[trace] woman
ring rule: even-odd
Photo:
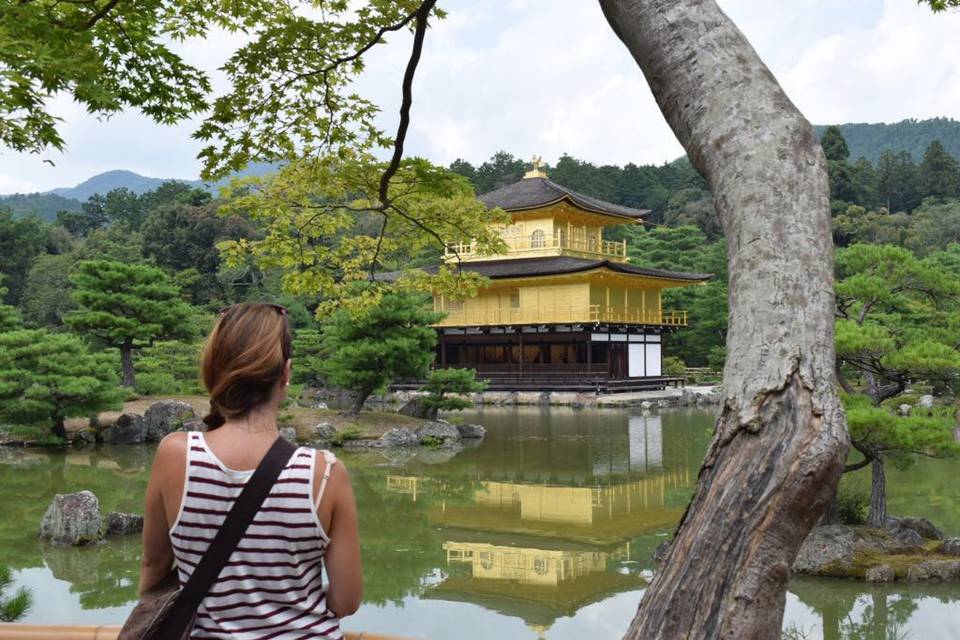
[[[211,413],[204,418],[207,432],[171,433],[158,446],[146,495],[140,593],[159,583],[176,561],[181,585],[188,579],[244,485],[278,436],[277,417],[291,374],[291,337],[285,308],[273,305],[248,303],[229,307],[221,314],[204,348],[201,376],[210,396]],[[347,471],[330,452],[301,447],[292,457],[200,607],[191,638],[283,639],[324,637],[341,638],[338,620],[358,610],[362,587],[356,505]],[[330,581],[324,588],[322,577],[324,564]]]

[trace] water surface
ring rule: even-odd
[[[489,408],[459,417],[488,427],[488,437],[460,453],[425,451],[415,455],[339,452],[351,470],[360,511],[365,585],[364,607],[344,623],[346,628],[424,638],[619,638],[627,627],[652,570],[651,552],[666,538],[688,502],[714,417],[706,411],[680,411],[645,416],[638,410],[576,410],[556,408]],[[0,452],[0,561],[17,570],[17,581],[33,588],[37,603],[27,622],[121,623],[134,602],[139,558],[139,539],[114,540],[91,548],[59,549],[39,544],[36,536],[43,512],[55,493],[88,489],[97,494],[104,510],[140,511],[152,451],[145,447],[103,447],[93,450],[61,452],[28,450]],[[890,638],[960,639],[960,587],[950,585],[869,587],[857,582],[803,579],[790,584],[784,625],[803,631],[806,638],[886,640]],[[906,471],[888,470],[891,512],[929,517],[950,533],[960,535],[960,461],[922,460]],[[869,486],[865,472],[854,481]]]

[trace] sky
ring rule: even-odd
[[[665,123],[637,66],[608,26],[595,0],[440,0],[450,16],[429,31],[414,87],[413,119],[406,152],[446,164],[460,157],[478,165],[501,148],[526,159],[536,154],[552,164],[564,153],[599,164],[662,163],[682,155],[681,147]],[[722,7],[744,32],[795,103],[813,123],[886,122],[942,116],[960,119],[960,12],[935,15],[914,0],[719,0]],[[50,109],[63,119],[61,130],[67,150],[31,155],[0,149],[0,193],[32,192],[72,186],[104,170],[125,169],[153,177],[195,179],[199,173],[198,144],[189,137],[199,121],[161,127],[133,110],[100,121],[66,96],[53,99]],[[380,124],[390,132],[396,127],[400,80],[409,50],[409,35],[397,34],[385,45],[374,49],[357,89],[381,107]],[[216,91],[226,87],[217,69],[240,43],[235,37],[217,36],[185,43],[180,50],[188,61],[210,72]]]

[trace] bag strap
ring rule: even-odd
[[[296,450],[295,446],[279,435],[245,485],[208,548],[177,597],[158,632],[155,638],[178,638],[182,637],[200,605],[248,528],[277,479]]]

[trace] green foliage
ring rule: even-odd
[[[33,600],[31,592],[24,587],[19,588],[13,596],[9,597],[3,595],[13,584],[13,579],[10,569],[6,566],[0,564],[0,622],[8,623],[17,621],[28,613],[33,604]]]
[[[825,156],[828,161],[835,161],[844,162],[848,160],[850,156],[850,151],[846,141],[839,127],[834,124],[825,128],[820,140]]]
[[[960,158],[960,122],[952,118],[940,117],[923,120],[910,119],[895,123],[851,123],[838,125],[840,130],[848,146],[850,153],[849,157],[855,159],[864,158],[871,162],[876,163],[884,152],[904,153],[917,159],[921,158],[928,145],[934,140],[940,139],[949,154]],[[821,125],[814,128],[821,137],[828,127]],[[958,0],[944,0],[949,3]],[[931,0],[938,3],[943,0]]]
[[[686,373],[686,365],[682,359],[675,356],[668,356],[663,358],[662,365],[663,375],[671,377],[683,377]]]
[[[960,0],[918,0],[918,4],[928,4],[934,12],[940,12],[945,11],[950,8],[956,8],[960,7]]]
[[[181,300],[178,290],[163,271],[149,265],[93,260],[80,262],[69,278],[75,288],[73,294],[78,308],[68,313],[65,318],[67,324],[80,332],[90,335],[106,345],[120,349],[125,385],[136,386],[131,351],[164,339],[195,337],[194,327],[188,322],[190,307]]]
[[[838,520],[841,524],[854,525],[861,525],[866,523],[869,506],[869,496],[865,490],[841,479],[836,498],[836,511]]]
[[[919,168],[921,189],[924,195],[937,198],[947,198],[960,196],[960,165],[957,160],[946,152],[939,140],[934,140],[926,150]]]
[[[16,330],[22,327],[22,320],[18,311],[15,307],[3,303],[2,301],[7,292],[6,288],[2,286],[3,276],[4,275],[0,274],[0,333]]]
[[[436,416],[438,411],[451,411],[469,408],[472,404],[469,400],[459,397],[450,397],[450,394],[466,395],[483,392],[487,386],[486,381],[476,381],[476,371],[472,369],[442,368],[433,370],[428,374],[426,383],[419,389],[428,393],[422,400],[423,404],[427,408],[429,416]]]
[[[14,218],[35,217],[45,221],[50,222],[56,219],[58,211],[78,211],[82,208],[80,201],[52,193],[34,193],[30,194],[16,194],[5,196],[0,196],[0,208],[10,210]]]
[[[441,314],[426,310],[423,297],[403,292],[389,292],[383,296],[377,304],[354,314],[347,310],[341,310],[331,315],[324,324],[323,331],[321,372],[327,383],[356,392],[358,398],[352,410],[358,413],[368,395],[398,379],[416,379],[424,377],[434,356],[433,351],[437,338],[431,324],[442,318]]]
[[[18,330],[0,334],[0,422],[53,427],[53,434],[61,439],[65,435],[63,421],[69,417],[90,415],[101,411],[119,408],[121,400],[111,355],[105,352],[92,354],[78,337],[67,334],[56,334],[43,330]]]
[[[298,329],[294,334],[292,349],[293,366],[292,379],[294,383],[318,386],[322,381],[320,374],[322,367],[323,356],[322,345],[322,334],[316,329]]]
[[[359,295],[354,295],[353,283],[367,280],[386,263],[405,268],[410,258],[429,247],[439,253],[440,244],[474,238],[481,252],[494,253],[504,248],[502,239],[489,223],[505,220],[503,212],[490,212],[475,197],[467,179],[419,159],[404,160],[389,187],[390,207],[382,208],[377,187],[385,166],[368,155],[345,153],[288,163],[276,175],[235,180],[225,212],[239,212],[266,227],[264,238],[220,242],[219,246],[229,267],[239,267],[252,261],[263,271],[278,270],[283,273],[282,288],[286,294],[300,296],[324,296],[319,311],[321,315],[341,305],[356,309],[376,302],[382,290],[366,286]],[[478,276],[449,269],[434,277],[405,279],[402,286],[436,291],[458,296],[482,282]]]
[[[33,261],[44,251],[47,240],[47,234],[44,225],[36,218],[13,219],[12,213],[0,208],[0,272],[5,275],[4,285],[9,288],[3,301],[9,304],[17,304],[22,294],[27,274]]]
[[[359,439],[363,434],[362,429],[355,425],[347,425],[337,430],[331,439],[331,444],[335,446],[342,446],[346,441]]]
[[[444,439],[436,436],[430,435],[426,435],[421,438],[420,444],[430,449],[436,449],[443,445]]]
[[[936,457],[954,456],[960,453],[960,445],[954,441],[952,432],[954,424],[952,417],[944,412],[931,412],[927,415],[898,416],[888,408],[875,406],[871,398],[864,395],[844,395],[843,400],[847,416],[848,428],[855,447],[867,456],[880,457],[886,461],[890,461],[900,468],[908,467],[917,455]]]
[[[885,206],[888,211],[896,212],[903,211],[910,212],[920,204],[922,196],[919,172],[910,154],[904,151],[897,153],[886,151],[879,157],[876,174],[876,192],[879,204]]]
[[[182,395],[203,394],[204,390],[200,380],[199,373],[202,344],[177,341],[159,341],[140,350],[135,359],[135,366],[137,373],[135,390],[141,395]]]

